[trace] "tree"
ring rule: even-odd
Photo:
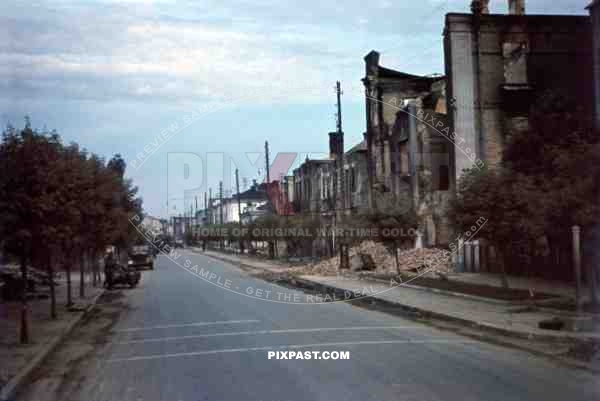
[[[600,135],[592,129],[587,118],[570,110],[574,108],[550,93],[540,98],[533,108],[527,130],[513,132],[507,140],[507,144],[503,153],[502,167],[491,171],[469,170],[461,179],[457,196],[451,204],[449,215],[452,221],[461,229],[467,228],[482,216],[489,220],[478,234],[500,248],[506,267],[511,261],[510,256],[520,249],[524,250],[527,260],[519,262],[531,265],[534,258],[535,241],[546,237],[555,256],[544,263],[554,263],[558,273],[570,265],[571,226],[578,225],[589,231],[598,224],[600,205],[597,201],[600,188],[597,181],[600,171]],[[587,275],[592,278],[595,273],[591,272]]]
[[[136,228],[130,221],[136,215],[143,219],[142,206],[142,200],[137,197],[138,188],[134,186],[131,180],[125,178],[125,170],[126,164],[120,155],[116,154],[107,164],[107,168],[111,177],[113,191],[112,192],[112,205],[111,209],[112,213],[111,221],[114,225],[114,231],[115,235],[114,242],[117,247],[118,253],[127,248],[135,241],[139,234]]]
[[[21,342],[29,342],[27,307],[27,266],[32,263],[47,268],[51,295],[51,317],[56,318],[56,302],[54,288],[54,264],[61,258],[67,272],[67,305],[72,305],[71,276],[72,266],[76,258],[80,264],[80,296],[84,296],[84,259],[97,259],[97,254],[109,244],[118,244],[122,247],[128,246],[138,234],[135,228],[129,221],[136,214],[141,215],[142,200],[137,197],[137,189],[130,180],[124,178],[125,163],[118,154],[105,165],[102,159],[79,148],[77,144],[63,145],[57,132],[39,132],[32,129],[27,117],[25,126],[21,131],[9,126],[4,132],[0,144],[0,168],[3,173],[0,177],[0,235],[6,252],[14,255],[20,260],[22,289]]]
[[[535,186],[531,179],[521,174],[511,176],[501,171],[493,171],[472,169],[463,175],[455,198],[451,201],[448,216],[450,221],[461,233],[472,232],[473,227],[478,228],[477,237],[486,240],[495,245],[500,253],[501,280],[503,287],[508,287],[505,267],[511,262],[511,250],[519,241],[531,246],[537,238],[543,234],[545,212],[543,198],[539,197]],[[481,221],[487,222],[482,226]]]
[[[51,238],[53,233],[49,226],[48,215],[55,206],[55,183],[51,176],[57,156],[57,145],[55,136],[50,138],[33,131],[27,118],[25,128],[20,131],[10,128],[4,132],[0,146],[0,169],[3,173],[0,177],[0,236],[5,238],[6,250],[19,258],[21,269],[22,295],[21,300],[22,304],[20,338],[21,343],[29,343],[27,292],[28,281],[27,272],[27,265],[32,259],[32,251],[34,247]]]

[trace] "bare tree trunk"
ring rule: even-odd
[[[588,281],[590,289],[590,303],[594,309],[599,305],[598,294],[599,296],[598,289],[598,284],[597,280],[599,275],[597,269],[593,263],[587,263],[587,267],[586,272],[588,277]]]
[[[509,262],[510,248],[509,246],[504,246],[506,247],[502,247],[502,258],[500,258],[501,280],[501,284],[502,288],[508,289],[510,288],[506,271],[506,266]]]
[[[79,297],[84,299],[85,295],[85,254],[83,251],[80,255],[79,259],[80,267],[79,272],[80,270],[79,291]]]
[[[581,255],[580,232],[581,232],[580,227],[576,226],[571,227],[572,237],[572,252],[573,264],[575,283],[575,299],[576,309],[579,313],[581,305],[582,284],[581,277]],[[591,270],[588,268],[588,277]],[[588,267],[591,265],[588,263]]]
[[[52,258],[49,253],[47,256],[47,269],[49,278],[50,296],[51,301],[50,306],[51,317],[54,321],[57,317],[56,308],[56,296],[55,289],[54,274],[54,270],[52,262]]]
[[[73,305],[72,296],[72,291],[71,270],[71,266],[72,262],[71,258],[71,254],[69,252],[69,254],[66,258],[65,268],[66,272],[67,286],[67,307],[69,307]]]
[[[268,241],[268,255],[269,259],[274,259],[275,257],[275,245],[273,241]]]
[[[398,275],[399,274],[401,273],[399,259],[398,252],[399,248],[397,243],[395,243],[394,250],[395,262]]]
[[[25,344],[29,343],[29,334],[28,315],[27,292],[27,256],[24,250],[21,255],[20,262],[22,286],[21,302],[22,304],[21,311],[20,334],[20,343]]]
[[[93,287],[97,287],[98,283],[98,263],[97,259],[98,259],[96,251],[92,251],[91,254],[91,258],[92,258],[91,262],[92,278],[92,283]]]

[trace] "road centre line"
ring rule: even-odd
[[[233,324],[255,323],[259,323],[259,320],[230,320],[226,321],[201,322],[182,324],[173,324],[165,325],[151,326],[128,328],[113,330],[116,332],[125,332],[140,331],[158,329],[169,328],[188,327],[205,326]]]
[[[388,329],[392,330],[413,329],[422,329],[426,327],[422,326],[358,326],[356,327],[322,328],[288,329],[251,331],[233,332],[213,333],[184,336],[178,336],[144,339],[118,342],[114,343],[120,345],[129,344],[155,342],[161,342],[182,340],[199,338],[229,336],[250,335],[273,334],[309,333],[314,332],[345,331],[376,330],[383,330]]]
[[[302,349],[307,348],[330,347],[369,345],[414,344],[459,344],[463,345],[477,343],[477,341],[471,340],[390,340],[386,341],[367,341],[345,342],[318,343],[314,344],[303,344],[276,346],[269,346],[246,348],[236,348],[220,349],[201,351],[182,353],[164,354],[122,358],[109,359],[107,362],[111,363],[136,361],[183,357],[209,355],[225,353],[236,353],[260,351],[278,350],[283,349]]]

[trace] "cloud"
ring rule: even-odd
[[[362,0],[346,0],[344,4],[312,0],[302,2],[279,0],[207,0],[200,2],[145,1],[141,0],[117,1],[102,0],[83,4],[69,1],[41,2],[32,14],[29,3],[20,1],[0,5],[0,55],[4,61],[0,66],[0,88],[4,97],[34,97],[57,96],[69,99],[86,99],[102,101],[121,99],[148,102],[199,101],[216,95],[232,97],[250,92],[294,85],[297,89],[276,101],[297,102],[329,102],[328,89],[334,81],[341,80],[344,85],[358,85],[363,71],[362,56],[372,49],[381,50],[385,66],[415,73],[425,74],[443,71],[442,44],[443,15],[447,11],[467,11],[468,0],[424,0],[420,2],[394,2],[382,0],[367,8]],[[558,12],[561,7],[573,7],[574,0],[563,0],[552,5],[548,12]],[[542,7],[541,0],[531,0],[529,10]],[[311,90],[320,84],[323,91]]]
[[[362,73],[362,56],[373,47],[402,44],[425,38],[428,32],[402,32],[404,25],[384,14],[388,9],[365,12],[361,2],[351,0],[343,7],[327,2],[317,1],[305,3],[270,1],[232,1],[227,4],[210,0],[201,4],[134,1],[82,5],[63,2],[55,6],[43,3],[34,17],[24,13],[19,6],[0,10],[6,12],[0,22],[6,41],[0,42],[0,53],[5,62],[0,68],[0,86],[22,96],[61,96],[67,98],[105,100],[119,97],[154,101],[178,99],[196,99],[219,94],[228,96],[293,84],[313,88],[317,85],[327,88],[336,80],[357,83]],[[322,101],[323,93],[296,90],[285,101]],[[397,27],[384,35],[378,33],[390,23]],[[352,27],[347,24],[349,20],[355,21]],[[385,9],[393,6],[384,2]]]

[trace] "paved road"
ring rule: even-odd
[[[407,320],[341,303],[318,305],[299,305],[281,304],[249,298],[227,291],[190,274],[164,256],[160,256],[155,271],[145,272],[140,288],[118,291],[106,298],[95,316],[86,323],[37,376],[28,391],[20,396],[21,401],[68,400],[87,401],[212,401],[391,400],[489,400],[600,400],[600,379],[582,371],[568,369],[552,362],[520,352],[482,343]],[[179,262],[189,260],[244,288],[294,292],[276,287],[251,277],[232,266],[185,250]],[[350,351],[350,360],[268,360],[268,350],[317,351]],[[95,335],[101,326],[108,334],[101,336]],[[127,308],[119,314],[120,303]]]

